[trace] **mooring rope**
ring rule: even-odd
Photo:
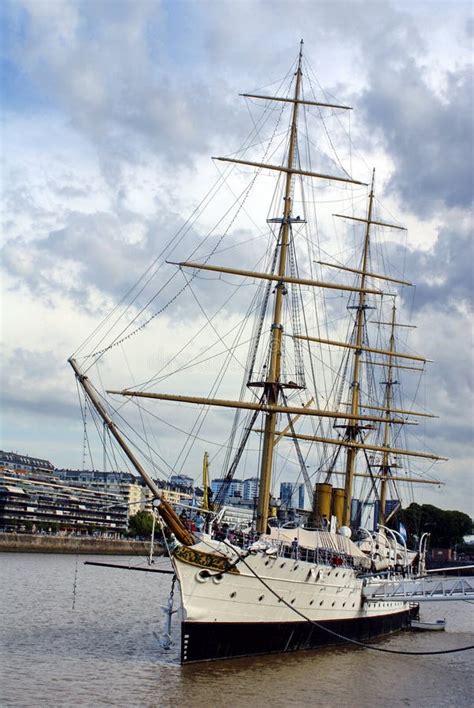
[[[430,651],[408,651],[384,648],[372,644],[368,644],[345,636],[313,620],[289,603],[275,591],[271,587],[246,561],[242,554],[237,551],[236,548],[224,541],[227,546],[238,555],[240,560],[266,589],[274,595],[278,600],[303,619],[318,628],[344,641],[366,649],[385,653],[415,656],[422,656],[439,655],[462,652],[474,649],[474,645],[450,649]]]

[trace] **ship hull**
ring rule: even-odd
[[[377,616],[319,621],[317,626],[307,621],[289,622],[240,622],[182,622],[181,630],[181,663],[188,663],[273,653],[281,653],[320,648],[345,643],[345,639],[330,633],[334,632],[349,640],[368,641],[394,633],[409,626],[412,609],[404,609],[403,611]]]

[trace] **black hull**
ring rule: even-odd
[[[394,614],[345,620],[327,620],[319,623],[319,627],[307,622],[263,623],[217,623],[183,622],[181,627],[182,631],[181,648],[181,663],[186,663],[272,653],[281,653],[300,650],[314,649],[344,643],[344,641],[324,630],[327,628],[348,638],[360,641],[372,640],[408,627],[413,610],[405,610]]]

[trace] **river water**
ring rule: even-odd
[[[84,560],[104,561],[146,567],[146,560],[141,558],[107,558],[61,555],[2,553],[0,557],[0,706],[68,706],[227,707],[238,708],[252,706],[279,708],[303,706],[349,706],[353,708],[377,706],[473,706],[473,652],[424,657],[390,655],[349,647],[181,666],[177,662],[178,643],[168,652],[161,647],[157,637],[164,629],[164,615],[161,609],[168,597],[171,576],[86,566]],[[426,634],[407,631],[382,641],[381,646],[409,651],[451,648],[474,644],[474,605],[463,602],[425,604],[422,608],[422,617],[427,619],[448,618],[447,632]],[[154,567],[167,567],[167,559],[159,559]]]

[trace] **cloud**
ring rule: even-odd
[[[424,75],[423,65],[411,58],[404,58],[385,65],[383,72],[373,66],[369,76],[369,85],[362,98],[366,118],[393,159],[394,171],[388,186],[399,193],[404,203],[408,205],[414,213],[424,217],[442,206],[449,208],[467,208],[471,204],[473,191],[472,161],[466,156],[472,148],[473,135],[472,120],[472,94],[473,76],[471,67],[466,66],[446,74],[446,85],[443,90],[431,88]]]
[[[409,209],[418,234],[434,223],[436,238],[409,248],[389,243],[390,261],[417,284],[414,309],[424,323],[416,333],[412,347],[429,355],[448,342],[435,371],[431,409],[447,416],[448,425],[433,428],[440,441],[460,463],[460,484],[467,484],[466,442],[470,431],[458,420],[469,416],[468,306],[472,285],[469,212],[470,158],[470,74],[466,62],[472,23],[467,5],[454,12],[445,4],[430,4],[430,11],[400,3],[336,2],[208,3],[203,14],[200,2],[113,2],[20,0],[7,4],[8,41],[5,46],[6,88],[4,180],[7,218],[4,232],[3,275],[6,360],[11,377],[4,392],[10,432],[24,425],[25,441],[40,429],[51,439],[47,421],[59,414],[67,427],[73,419],[74,384],[64,360],[97,324],[98,317],[114,305],[183,222],[215,178],[215,169],[204,160],[219,145],[217,155],[236,150],[252,127],[260,107],[239,103],[235,93],[265,85],[270,93],[296,57],[300,37],[305,39],[305,59],[335,96],[364,110],[351,118],[354,161],[382,164],[389,172],[382,199],[395,192],[401,209]],[[184,259],[198,246],[196,258],[208,256],[230,223],[230,231],[214,261],[249,268],[256,266],[263,230],[249,220],[232,224],[232,213],[207,242],[204,236],[216,222],[217,207],[212,207],[172,256],[172,260]],[[163,351],[175,352],[206,320],[188,291],[147,330],[153,366],[133,337],[130,366],[151,377],[163,362]],[[231,291],[224,278],[202,274],[192,285],[208,315],[212,315]],[[228,346],[248,299],[250,288],[243,287],[213,322]],[[206,394],[223,356],[206,366],[201,376],[193,369],[180,371],[166,385]],[[131,379],[119,347],[111,353],[115,369],[104,367],[101,375],[115,383]],[[82,451],[82,434],[77,425],[77,450],[63,431],[58,463],[71,467],[71,455]],[[185,429],[191,427],[197,411],[174,407],[169,414],[164,403],[159,409]],[[183,438],[156,424],[169,460],[176,456]],[[209,327],[185,354],[204,356],[218,338]],[[228,418],[210,417],[206,437],[225,440]],[[146,310],[153,315],[185,282],[179,273],[171,287]],[[266,202],[268,189],[250,196],[245,205],[252,214]],[[201,448],[198,444],[187,462],[187,473],[200,469]],[[162,284],[170,270],[161,269],[140,303]],[[214,203],[225,212],[234,197],[222,190]],[[236,365],[226,396],[239,389],[240,368]],[[322,240],[331,241],[326,221],[320,220]],[[44,447],[36,452],[49,457]]]
[[[461,209],[453,209],[445,212],[441,221],[434,231],[435,240],[429,248],[410,247],[391,241],[385,244],[390,262],[396,264],[400,272],[403,265],[403,277],[415,284],[415,288],[406,288],[400,293],[408,308],[417,313],[434,308],[443,316],[456,312],[465,315],[472,312],[473,302],[474,267],[474,245],[472,239],[472,220],[469,212]]]
[[[2,378],[2,405],[4,411],[22,417],[34,416],[74,420],[78,413],[77,396],[74,400],[73,387],[68,385],[68,380],[64,366],[57,353],[53,350],[41,351],[17,347],[8,350],[4,345],[2,355],[4,363]],[[53,382],[51,373],[55,371],[56,386]]]

